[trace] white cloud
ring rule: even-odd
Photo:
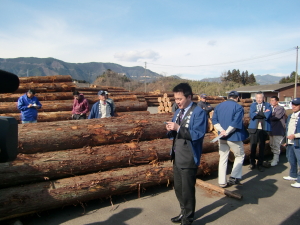
[[[132,62],[136,62],[141,59],[149,59],[154,61],[158,59],[159,58],[159,54],[158,53],[151,50],[145,50],[143,51],[129,51],[120,53],[115,53],[114,58],[115,58],[122,61]]]

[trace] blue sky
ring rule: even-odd
[[[271,74],[276,76],[289,74],[296,69],[296,52],[295,47],[300,44],[300,22],[299,18],[300,0],[285,1],[281,0],[251,0],[210,0],[151,0],[147,1],[137,0],[112,0],[108,1],[96,0],[0,0],[0,58],[33,57],[52,57],[68,62],[80,63],[89,62],[110,62],[120,64],[124,66],[143,66],[147,61],[147,68],[162,75],[179,75],[183,78],[199,80],[203,78],[218,77],[225,71],[235,69],[246,70],[257,75]]]

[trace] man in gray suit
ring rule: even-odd
[[[272,96],[270,100],[270,103],[272,107],[272,114],[270,118],[271,124],[271,130],[269,134],[270,142],[270,146],[273,153],[273,158],[269,165],[271,166],[275,166],[277,165],[279,161],[280,149],[280,143],[284,137],[285,133],[286,125],[286,115],[284,107],[278,105],[279,99],[277,96]]]

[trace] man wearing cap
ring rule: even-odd
[[[104,91],[102,90],[101,89],[98,93],[99,101],[94,104],[88,117],[88,119],[99,118],[105,118],[114,116],[114,112],[112,106],[109,102],[106,101],[106,96]]]
[[[242,177],[242,167],[244,159],[245,154],[244,153],[243,141],[249,136],[243,124],[244,110],[242,106],[237,103],[239,97],[239,93],[235,91],[231,91],[228,96],[228,100],[219,104],[215,109],[212,119],[214,126],[218,131],[219,135],[223,135],[219,140],[219,153],[220,157],[219,162],[219,167],[218,182],[220,187],[225,187],[237,184],[241,185],[240,181]],[[234,154],[235,159],[231,174],[228,183],[226,177],[228,157],[229,156],[230,148]]]
[[[270,144],[271,150],[273,154],[273,159],[269,162],[268,163],[269,166],[275,166],[277,165],[279,161],[280,149],[280,144],[283,139],[285,135],[286,127],[286,113],[284,107],[278,105],[279,99],[277,96],[272,96],[270,99],[270,103],[272,107],[272,113],[270,118],[271,126],[271,131],[269,134]]]
[[[37,117],[38,113],[37,109],[40,109],[42,106],[38,99],[35,95],[35,90],[31,89],[30,88],[27,92],[18,99],[18,108],[21,112],[21,120],[23,124],[28,123],[36,123],[37,121]]]
[[[74,100],[73,105],[72,116],[73,120],[87,119],[86,118],[86,113],[88,113],[89,109],[89,104],[87,100],[88,99],[85,99],[83,94],[80,94],[77,90],[73,92]]]
[[[250,135],[250,144],[251,148],[250,159],[250,164],[249,169],[253,170],[256,166],[255,157],[256,159],[256,151],[258,141],[259,143],[259,155],[257,165],[257,169],[261,172],[265,171],[262,166],[263,165],[265,145],[266,140],[268,133],[271,129],[270,118],[272,113],[272,109],[270,104],[264,101],[264,95],[262,92],[258,92],[255,96],[256,101],[250,105],[250,122],[248,128]]]
[[[174,114],[172,122],[167,122],[166,127],[169,138],[173,139],[173,143],[171,151],[171,159],[173,160],[174,188],[175,192],[180,208],[180,213],[178,216],[171,218],[171,222],[175,223],[179,223],[182,225],[191,225],[194,219],[196,199],[195,198],[195,187],[197,171],[200,161],[202,150],[203,139],[205,135],[207,123],[207,117],[205,111],[200,108],[192,100],[193,93],[189,83],[181,83],[176,86],[173,89],[175,101],[179,108]]]
[[[203,94],[200,95],[200,100],[197,105],[201,108],[207,113],[207,114],[209,118],[209,114],[214,108],[207,102],[206,97],[207,99],[207,95],[203,93]]]
[[[300,98],[296,98],[292,100],[292,109],[293,113],[288,117],[286,127],[287,146],[287,150],[286,154],[291,167],[290,169],[289,176],[284,176],[283,179],[291,181],[295,181],[295,183],[292,183],[291,186],[296,188],[300,188],[300,169],[299,171],[300,163],[300,124],[299,120],[300,112]]]
[[[115,105],[113,99],[112,99],[108,97],[108,93],[109,92],[105,91],[106,99],[106,101],[110,103],[112,106],[114,113],[115,111]]]

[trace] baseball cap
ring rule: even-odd
[[[98,93],[98,95],[105,95],[105,92],[102,90],[101,89]]]
[[[227,95],[230,96],[239,96],[239,93],[236,91],[232,91]]]
[[[292,104],[295,105],[300,105],[300,98],[295,98],[292,100]]]
[[[201,98],[206,98],[207,96],[207,95],[203,93],[203,94],[200,95]]]

